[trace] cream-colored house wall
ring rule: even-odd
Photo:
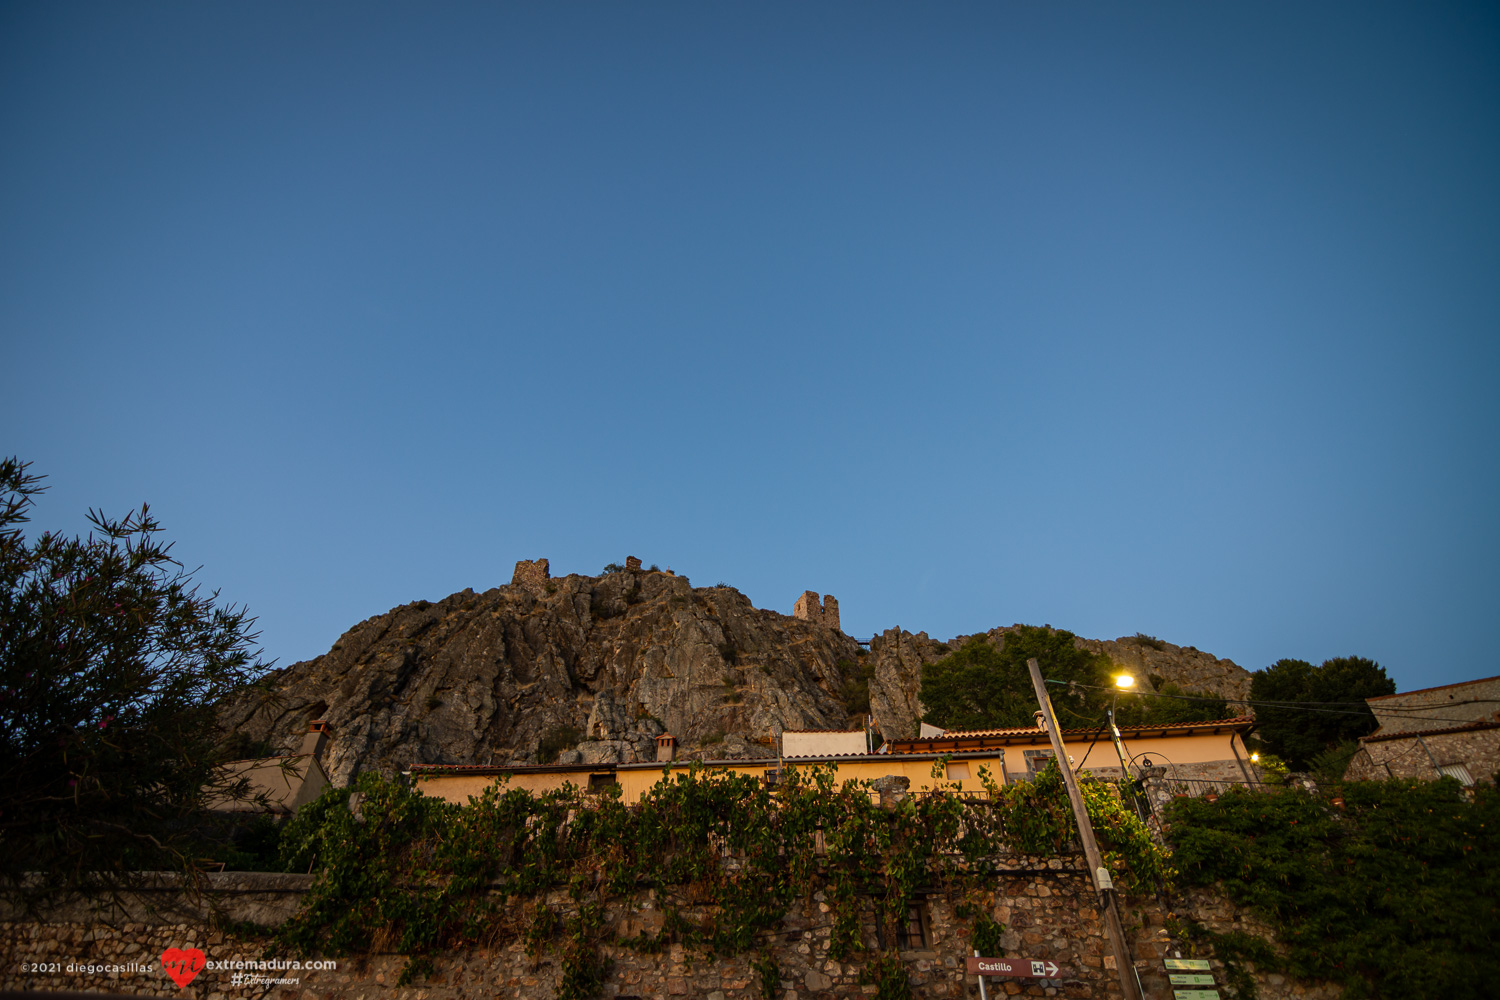
[[[863,730],[838,732],[818,731],[787,731],[782,734],[782,752],[784,757],[799,757],[856,754],[862,755],[868,753],[868,736]]]
[[[210,810],[236,812],[292,812],[317,798],[329,783],[326,773],[317,758],[309,756],[287,756],[232,762],[224,767],[221,777],[230,782],[247,781],[249,798],[234,799],[220,792],[209,796],[207,806]]]
[[[581,788],[587,788],[590,769],[580,768],[575,771],[534,772],[515,771],[504,775],[452,773],[419,774],[414,776],[415,786],[425,794],[462,805],[482,794],[489,785],[503,778],[509,788],[523,788],[535,794],[559,789],[570,783]],[[954,785],[944,777],[934,778],[932,772],[940,757],[911,760],[894,759],[883,755],[867,755],[862,757],[841,759],[833,765],[837,770],[836,788],[852,780],[872,781],[890,775],[907,776],[912,791],[930,790],[940,783],[950,788]],[[637,802],[663,778],[663,768],[622,768],[615,771],[623,801]],[[982,758],[966,760],[969,776],[957,782],[961,791],[981,791],[984,786],[979,774],[980,766],[987,767],[996,782],[1000,783],[999,755],[997,751]],[[714,770],[763,778],[767,770],[774,770],[776,762],[763,760],[747,762],[717,762],[709,766]],[[670,764],[671,777],[687,773],[689,763]],[[817,763],[786,761],[785,767],[817,767]]]
[[[830,763],[836,770],[836,787],[853,780],[873,781],[890,775],[908,777],[910,791],[930,791],[938,785],[965,792],[983,791],[982,769],[987,770],[993,783],[1004,784],[1006,772],[1013,781],[1027,777],[1026,750],[1050,750],[1050,744],[1008,746],[952,759],[945,771],[941,755],[888,755],[880,754],[840,757]],[[1153,757],[1153,763],[1182,765],[1217,762],[1234,763],[1236,750],[1246,763],[1249,755],[1237,733],[1137,738],[1125,741],[1126,754],[1138,766],[1142,756]],[[499,778],[495,774],[437,773],[415,775],[416,786],[426,793],[463,805]],[[518,770],[507,773],[508,787],[527,789],[535,794],[559,789],[568,783],[587,789],[590,773],[606,773],[610,768],[581,766],[564,770],[537,772]],[[654,767],[621,767],[614,771],[624,802],[637,802],[670,771],[673,776],[687,772],[692,765],[685,761]],[[1076,766],[1081,762],[1085,770],[1119,768],[1119,762],[1112,741],[1100,738],[1090,749],[1090,741],[1066,741],[1064,747]],[[772,760],[713,762],[709,768],[761,779],[776,766]],[[820,767],[817,761],[788,759],[785,767]]]

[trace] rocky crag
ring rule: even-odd
[[[550,577],[547,559],[518,563],[511,583],[480,594],[468,589],[435,603],[416,601],[357,624],[323,656],[291,665],[223,707],[225,721],[249,738],[285,752],[294,749],[311,718],[327,719],[333,735],[325,760],[334,783],[342,786],[363,770],[393,773],[417,763],[629,762],[654,759],[656,736],[670,731],[687,757],[736,758],[770,753],[779,730],[858,727],[866,694],[875,725],[886,737],[914,736],[922,710],[918,698],[921,670],[969,637],[945,643],[894,628],[872,638],[868,652],[840,630],[836,600],[804,594],[793,617],[756,607],[732,586],[693,588],[686,577],[643,567],[634,557],[598,576]],[[1186,686],[1244,698],[1250,675],[1236,665],[1189,648],[1123,639],[1079,643],[1109,656],[1145,680],[1151,673]],[[1005,629],[994,629],[986,636],[1003,644]]]

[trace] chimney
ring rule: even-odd
[[[661,762],[669,762],[675,760],[676,739],[669,733],[664,733],[656,738],[656,761]]]
[[[308,732],[304,736],[299,755],[310,756],[320,761],[329,738],[329,724],[323,720],[310,721]]]

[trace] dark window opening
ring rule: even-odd
[[[591,792],[597,792],[609,787],[617,785],[618,781],[615,773],[607,773],[603,774],[590,774],[588,789]]]
[[[1055,759],[1055,753],[1050,750],[1024,750],[1023,754],[1027,767],[1028,776],[1032,778],[1046,766],[1049,761]]]
[[[908,906],[905,920],[898,923],[895,929],[895,942],[898,949],[904,951],[928,950],[928,935],[923,903],[915,902]],[[888,938],[883,929],[883,922],[877,916],[877,932],[880,946],[885,948]]]
[[[908,909],[907,919],[902,927],[898,928],[898,947],[903,950],[922,950],[926,948],[926,937],[921,904],[912,904]]]

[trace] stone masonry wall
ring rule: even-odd
[[[1345,780],[1382,780],[1389,777],[1434,780],[1440,776],[1434,765],[1464,764],[1470,775],[1477,782],[1492,782],[1500,767],[1500,727],[1466,732],[1423,734],[1419,743],[1417,737],[1383,740],[1365,740],[1346,771]]]
[[[819,593],[808,590],[799,596],[794,605],[793,618],[805,620],[836,630],[841,630],[840,612],[837,599],[832,595],[825,595],[820,602]]]
[[[430,974],[405,987],[396,984],[406,959],[373,940],[367,954],[335,957],[336,969],[278,968],[239,972],[269,981],[236,981],[233,968],[209,968],[181,990],[162,971],[159,957],[166,948],[201,948],[211,962],[309,962],[326,956],[284,954],[263,936],[237,936],[219,928],[239,919],[274,924],[290,913],[312,879],[294,875],[213,876],[202,898],[159,892],[158,898],[103,918],[64,908],[48,922],[0,922],[0,989],[101,991],[179,996],[196,1000],[462,1000],[473,997],[553,1000],[559,992],[560,957],[549,951],[528,958],[518,933],[542,904],[565,916],[574,905],[565,891],[512,909],[488,946],[440,956]],[[700,997],[710,1000],[750,1000],[764,996],[753,962],[762,951],[775,958],[779,974],[772,991],[777,1000],[825,1000],[872,995],[877,988],[862,975],[869,952],[843,963],[829,957],[833,910],[821,892],[794,906],[780,926],[748,953],[724,959],[674,944],[655,954],[610,944],[599,949],[611,965],[599,995],[606,1000]],[[1004,927],[1004,956],[1054,961],[1060,968],[1057,979],[991,979],[990,994],[1110,999],[1121,996],[1102,932],[1097,902],[1079,858],[1014,858],[1014,869],[994,879],[985,902]],[[964,972],[970,922],[956,918],[953,900],[934,894],[922,903],[926,941],[901,953],[915,997],[977,997],[977,980]],[[1124,901],[1123,915],[1146,996],[1171,996],[1162,958],[1194,955],[1169,933],[1169,915],[1154,898]],[[606,907],[607,939],[658,932],[670,906],[691,923],[713,919],[711,909],[644,891]],[[1194,918],[1216,930],[1263,929],[1212,895],[1202,893],[1176,901],[1177,916]],[[1264,1000],[1333,1000],[1336,990],[1255,973]],[[869,948],[878,944],[873,902],[861,901],[863,938]]]
[[[519,587],[538,597],[544,595],[550,576],[549,559],[544,558],[535,560],[521,560],[516,563],[513,574],[512,585]]]

